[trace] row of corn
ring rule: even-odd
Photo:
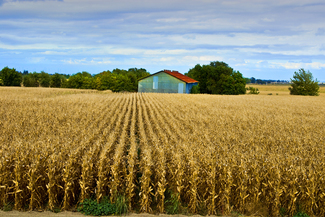
[[[0,163],[0,207],[12,203],[16,210],[52,209],[59,208],[67,211],[88,197],[99,201],[107,196],[114,202],[121,195],[126,195],[129,211],[151,212],[165,213],[173,196],[181,205],[182,210],[191,213],[222,214],[226,215],[234,211],[246,214],[255,214],[275,216],[282,214],[293,216],[299,209],[311,215],[323,216],[325,212],[324,149],[324,102],[316,98],[294,97],[267,99],[262,96],[238,96],[234,97],[199,95],[141,94],[131,93],[115,94],[79,93],[51,96],[47,89],[40,89],[44,92],[16,93],[17,97],[0,95]]]

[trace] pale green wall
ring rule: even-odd
[[[164,72],[161,72],[154,75],[141,80],[138,83],[138,92],[147,92],[166,93],[178,93],[178,85],[179,83],[183,83],[183,93],[186,93],[186,83]],[[154,76],[158,76],[158,89],[153,89],[153,78]]]

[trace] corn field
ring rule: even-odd
[[[246,214],[258,214],[261,206],[271,216],[278,216],[281,209],[286,211],[286,215],[293,216],[298,206],[309,215],[325,216],[325,97],[277,96],[253,96],[249,95],[237,96],[123,93],[107,93],[92,91],[32,88],[0,88],[0,207],[12,202],[16,210],[59,209],[68,210],[87,198],[94,198],[99,201],[106,196],[114,202],[119,195],[125,195],[128,202],[129,210],[150,213],[165,213],[167,200],[173,195],[191,213],[198,213],[205,209],[208,214],[220,214],[227,215],[234,211]]]

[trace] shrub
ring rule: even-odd
[[[12,211],[12,210],[14,206],[13,202],[9,202],[9,203],[4,204],[2,208],[3,211]]]
[[[258,89],[259,88],[249,87],[245,89],[249,91],[248,94],[259,94],[260,93]]]
[[[181,204],[179,200],[178,201],[178,196],[180,195],[171,193],[170,199],[169,199],[165,201],[166,207],[166,213],[169,214],[178,214],[180,210],[181,206]]]
[[[121,215],[127,213],[128,211],[128,203],[124,195],[119,195],[117,198],[116,203],[115,201],[116,211],[115,213],[118,215]]]
[[[309,217],[309,215],[302,211],[297,213],[292,217]]]
[[[78,211],[86,215],[102,216],[103,215],[111,215],[115,213],[116,213],[116,208],[115,204],[110,203],[109,199],[106,197],[104,197],[102,201],[99,203],[97,203],[97,201],[90,199],[86,199],[81,203],[79,204]]]

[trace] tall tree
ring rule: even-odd
[[[306,72],[302,67],[298,72],[294,72],[293,79],[291,79],[292,85],[291,83],[291,87],[289,87],[290,93],[292,95],[305,95],[318,96],[319,94],[319,87],[317,79],[314,82],[312,73],[310,71]]]

